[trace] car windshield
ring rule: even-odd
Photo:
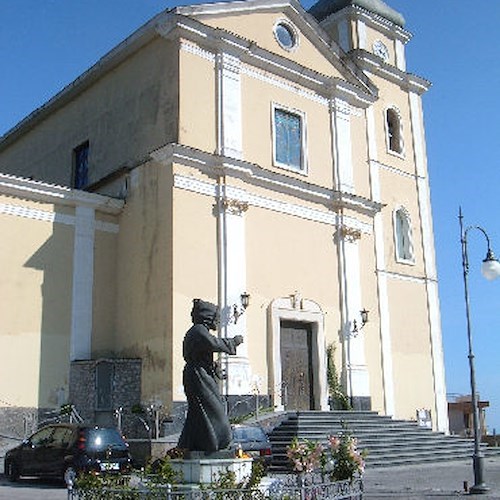
[[[235,427],[233,431],[234,441],[266,441],[266,436],[262,429],[258,427]]]
[[[88,429],[86,440],[88,449],[101,450],[106,449],[111,446],[112,447],[124,447],[125,445],[122,437],[119,432],[115,429]]]

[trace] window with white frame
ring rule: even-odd
[[[403,140],[402,127],[400,115],[398,110],[394,108],[388,108],[386,111],[386,126],[387,142],[388,150],[399,155],[402,155],[404,151],[403,146]]]
[[[302,113],[275,106],[273,106],[273,129],[274,141],[273,148],[274,164],[281,167],[301,172],[306,172],[305,149],[305,121]]]
[[[414,256],[412,239],[411,222],[408,212],[403,208],[398,208],[394,213],[394,232],[395,242],[396,260],[400,262],[409,263],[414,263]]]

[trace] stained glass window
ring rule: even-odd
[[[277,163],[283,165],[299,170],[303,170],[303,141],[302,116],[277,108],[274,110],[275,132],[275,158]]]

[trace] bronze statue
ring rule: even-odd
[[[178,448],[194,451],[214,452],[228,448],[232,440],[231,428],[225,410],[224,403],[219,390],[218,381],[220,377],[217,364],[213,361],[213,353],[222,352],[232,355],[236,355],[236,347],[243,342],[243,338],[240,334],[232,338],[219,338],[211,334],[208,330],[216,330],[219,318],[218,308],[213,304],[194,298],[191,314],[193,325],[186,334],[183,343],[183,356],[186,363],[183,373],[183,383],[188,405],[187,417],[178,444]]]

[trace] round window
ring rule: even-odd
[[[277,40],[281,46],[285,49],[289,50],[295,47],[296,43],[296,37],[294,32],[292,28],[288,25],[282,22],[281,22],[276,25],[275,30],[275,35]]]

